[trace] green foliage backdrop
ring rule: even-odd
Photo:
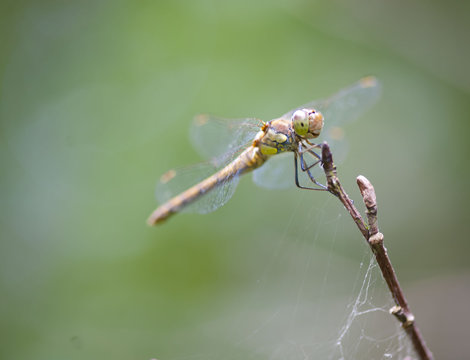
[[[7,1],[0,3],[0,158],[1,162],[0,323],[0,357],[6,359],[172,359],[181,354],[202,353],[211,345],[223,350],[223,346],[198,327],[227,310],[245,292],[250,292],[264,268],[262,263],[272,260],[279,233],[286,242],[308,229],[304,218],[290,215],[320,210],[329,195],[292,190],[278,193],[257,188],[248,178],[242,180],[235,196],[226,206],[211,215],[180,215],[158,228],[148,228],[144,221],[156,204],[153,194],[156,179],[169,168],[199,161],[188,140],[188,128],[194,114],[208,112],[227,117],[256,116],[266,121],[301,103],[330,94],[366,75],[376,75],[384,85],[381,102],[358,122],[348,127],[349,156],[339,169],[344,185],[360,205],[354,178],[361,173],[371,179],[378,193],[381,226],[394,264],[426,339],[438,358],[457,359],[470,352],[467,340],[469,283],[468,205],[470,84],[468,35],[470,31],[467,2],[411,1],[219,1]],[[336,235],[334,252],[357,264],[363,254],[360,236],[346,220]],[[282,276],[285,264],[273,265],[274,272]],[[335,216],[344,210],[331,200]],[[319,236],[326,250],[331,237]],[[327,220],[313,226],[329,227]]]

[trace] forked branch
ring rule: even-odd
[[[425,360],[429,360],[433,359],[432,353],[428,348],[415,322],[414,316],[411,312],[399,283],[383,242],[384,236],[379,231],[377,217],[377,207],[375,190],[369,180],[362,176],[357,176],[357,183],[361,192],[366,209],[368,224],[366,224],[351,200],[342,187],[337,175],[337,171],[328,144],[325,142],[322,147],[322,159],[323,167],[327,180],[328,191],[338,198],[350,214],[362,234],[368,243],[375,257],[394,300],[395,305],[390,311],[401,323],[403,328],[409,336],[420,359]]]

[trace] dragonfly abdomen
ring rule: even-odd
[[[149,225],[154,225],[162,222],[173,214],[181,211],[186,206],[192,203],[213,189],[236,176],[238,176],[255,169],[263,164],[266,160],[266,156],[261,153],[258,147],[250,146],[229,164],[211,176],[169,200],[160,206],[152,213],[147,221]]]

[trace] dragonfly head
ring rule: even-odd
[[[314,138],[318,137],[323,127],[323,116],[320,112],[313,109],[299,109],[294,112],[291,119],[293,128],[296,134],[302,137],[309,138]]]

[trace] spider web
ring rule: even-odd
[[[357,359],[416,359],[411,344],[395,318],[389,314],[389,309],[394,305],[371,252],[344,211],[340,212],[337,201],[331,197],[305,210],[305,202],[300,196],[298,209],[292,213],[285,224],[278,228],[274,227],[252,249],[256,254],[258,247],[269,254],[260,260],[263,264],[244,293],[233,294],[234,301],[215,314],[214,318],[187,330],[188,334],[197,334],[206,345],[199,343],[196,350],[190,354],[164,358],[173,360],[194,359],[220,360],[263,359],[301,360],[320,359],[342,360]],[[341,250],[344,241],[354,242],[347,251]]]

